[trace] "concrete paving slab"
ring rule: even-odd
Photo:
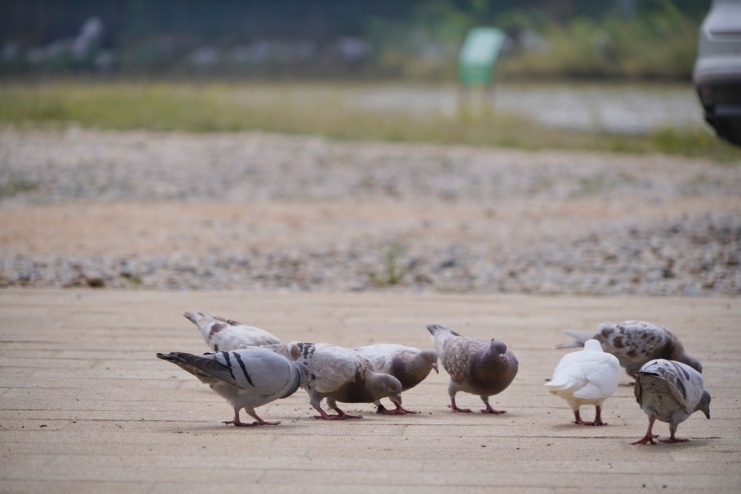
[[[200,492],[426,492],[491,492],[496,486],[509,492],[587,492],[598,487],[609,491],[738,492],[741,484],[741,301],[723,298],[554,297],[454,295],[320,294],[63,290],[1,290],[0,303],[0,492]],[[365,415],[361,421],[317,422],[304,391],[259,409],[261,417],[284,422],[276,427],[237,428],[220,424],[232,414],[224,401],[184,371],[155,358],[157,351],[208,351],[198,331],[181,313],[190,308],[203,309],[267,329],[285,340],[324,341],[352,347],[375,342],[395,342],[421,347],[432,346],[425,325],[437,321],[476,338],[497,338],[507,342],[520,361],[520,372],[511,387],[491,399],[493,407],[509,410],[505,416],[453,414],[447,408],[447,375],[443,370],[404,395],[405,406],[421,411],[421,415],[390,417],[374,415],[372,405],[347,404],[347,412]],[[563,401],[548,394],[542,386],[565,351],[552,348],[565,340],[564,329],[590,329],[603,320],[650,319],[665,324],[681,338],[689,352],[703,362],[707,388],[713,397],[711,421],[696,413],[679,427],[680,435],[692,439],[688,444],[631,446],[645,431],[648,420],[635,402],[629,376],[623,375],[617,393],[605,403],[606,427],[596,428],[571,425],[571,412]],[[481,401],[473,395],[459,395],[459,404],[479,409]],[[659,422],[654,431],[667,436],[669,426]]]

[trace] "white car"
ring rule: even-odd
[[[693,70],[693,82],[705,112],[705,119],[715,130],[718,136],[734,144],[741,146],[741,0],[713,0],[711,7],[699,30],[699,40],[697,57]]]

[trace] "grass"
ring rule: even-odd
[[[454,115],[430,112],[416,113],[381,110],[359,106],[353,102],[367,88],[362,84],[269,82],[93,82],[58,81],[29,84],[6,83],[0,87],[0,123],[13,126],[75,125],[112,130],[147,129],[156,131],[227,132],[256,130],[285,133],[317,135],[341,139],[356,139],[511,147],[527,149],[579,149],[639,153],[655,152],[691,156],[705,156],[720,161],[741,160],[741,151],[722,142],[704,128],[664,129],[642,136],[617,135],[604,132],[581,132],[542,126],[524,117],[499,110],[477,114],[461,111]]]

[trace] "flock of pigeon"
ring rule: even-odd
[[[195,376],[232,405],[235,418],[224,423],[237,426],[278,425],[280,421],[265,421],[254,411],[258,407],[291,395],[300,387],[308,392],[310,405],[320,414],[314,418],[329,420],[363,418],[343,412],[336,403],[373,403],[380,414],[414,414],[419,412],[403,408],[401,393],[421,383],[433,369],[438,372],[438,358],[450,376],[448,390],[452,412],[472,412],[456,405],[455,396],[459,391],[479,395],[485,406],[481,413],[500,414],[507,411],[492,409],[488,398],[505,390],[517,375],[518,361],[507,345],[498,340],[484,341],[463,336],[441,325],[433,324],[427,326],[436,348],[423,350],[398,344],[375,344],[351,349],[325,343],[283,342],[268,331],[189,309],[183,315],[198,327],[212,352],[200,355],[178,352],[156,355],[161,359],[172,362]],[[710,394],[704,388],[701,363],[686,354],[679,340],[665,327],[642,321],[626,321],[621,323],[602,323],[594,333],[566,332],[576,340],[556,348],[584,347],[583,351],[566,354],[559,362],[546,386],[549,392],[564,399],[572,408],[576,424],[607,425],[601,418],[602,405],[617,389],[621,365],[635,381],[634,390],[637,401],[648,417],[649,423],[645,436],[632,444],[656,444],[652,430],[655,420],[670,423],[670,438],[661,440],[670,443],[688,441],[675,437],[677,426],[697,410],[709,417]],[[595,405],[595,421],[583,421],[580,415],[581,405]],[[241,422],[241,408],[254,418],[256,422]],[[327,413],[320,405],[323,399],[336,414]],[[387,397],[395,407],[387,408],[380,402]]]

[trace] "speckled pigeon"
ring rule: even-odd
[[[648,361],[656,359],[663,359],[679,361],[702,373],[702,366],[698,360],[686,354],[683,346],[679,339],[665,327],[646,321],[629,320],[617,324],[613,322],[604,322],[598,325],[596,332],[565,331],[567,335],[572,336],[576,341],[571,342],[560,345],[555,348],[581,347],[587,339],[595,339],[600,342],[604,351],[616,356],[630,377],[635,377],[635,373]]]
[[[197,326],[201,332],[205,341],[213,351],[229,351],[264,345],[278,344],[282,341],[265,330],[255,327],[245,325],[238,322],[211,315],[203,311],[187,310],[183,315]]]
[[[312,343],[293,342],[286,344],[272,345],[265,347],[307,365],[310,374],[308,390],[311,405],[320,413],[314,418],[329,420],[363,418],[359,415],[349,415],[337,406],[337,402],[350,403],[371,403],[387,396],[395,405],[401,406],[401,397],[402,385],[396,377],[374,371],[373,364],[367,359],[351,349],[324,343]],[[328,406],[337,412],[336,416],[327,414],[319,404],[326,397]]]

